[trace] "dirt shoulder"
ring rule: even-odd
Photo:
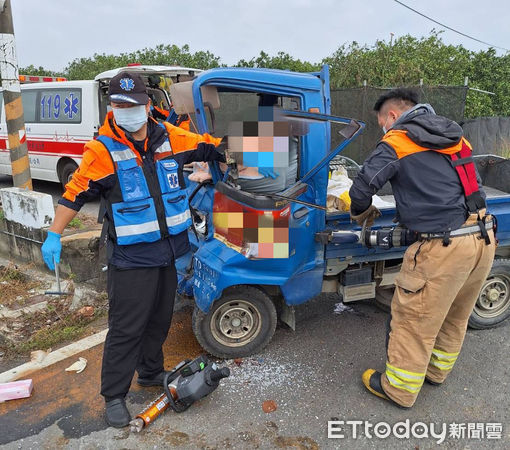
[[[106,293],[96,291],[90,287],[76,284],[69,278],[62,280],[62,289],[69,293],[61,296],[45,294],[56,289],[55,278],[48,274],[36,270],[33,264],[20,264],[0,259],[0,287],[1,291],[0,306],[0,372],[4,371],[30,360],[30,353],[37,350],[46,351],[54,350],[76,340],[106,328],[107,302]],[[85,304],[73,305],[73,299],[84,293],[86,298],[79,300]]]

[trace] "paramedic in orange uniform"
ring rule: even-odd
[[[43,258],[51,269],[59,262],[61,249],[60,236],[67,225],[86,202],[102,197],[106,205],[104,229],[107,240],[108,268],[109,328],[104,347],[102,370],[101,391],[106,403],[106,422],[113,427],[126,427],[131,419],[125,401],[134,372],[138,372],[137,384],[144,386],[162,386],[164,371],[162,345],[167,336],[171,321],[177,281],[175,259],[189,251],[187,230],[191,222],[188,201],[182,171],[183,166],[194,161],[224,161],[223,155],[217,151],[220,139],[195,134],[167,123],[159,124],[149,116],[150,103],[143,80],[136,74],[122,72],[110,80],[109,91],[112,111],[108,113],[97,139],[86,143],[83,159],[59,202],[55,218],[42,249]]]

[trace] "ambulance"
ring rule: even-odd
[[[31,172],[32,179],[59,182],[64,186],[70,179],[81,161],[85,143],[97,136],[100,127],[109,108],[108,101],[108,86],[109,80],[123,70],[139,73],[146,83],[149,95],[156,106],[169,110],[171,103],[169,93],[169,86],[174,83],[193,79],[202,70],[177,66],[153,66],[134,64],[100,73],[92,80],[67,81],[65,78],[29,76],[20,75],[22,100]],[[2,96],[0,94],[0,175],[11,175],[11,166],[8,146],[6,122]]]

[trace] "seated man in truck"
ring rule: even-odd
[[[249,167],[242,164],[238,165],[239,175],[238,182],[242,190],[255,193],[275,193],[283,191],[295,183],[297,178],[299,141],[298,137],[293,134],[293,127],[291,122],[287,122],[289,126],[287,136],[282,136],[287,143],[288,160],[283,164],[278,167],[274,166],[265,166]],[[278,96],[269,94],[260,94],[259,101],[259,117],[268,112],[270,116],[274,116],[274,122],[268,120],[266,126],[270,123],[276,123],[281,119],[276,116],[281,107],[278,102]],[[275,132],[276,126],[273,125],[273,134],[286,134]]]
[[[293,185],[297,181],[298,163],[299,139],[298,135],[302,134],[303,126],[295,121],[290,121],[279,116],[278,112],[281,108],[278,104],[278,96],[266,94],[260,94],[259,107],[246,109],[238,116],[248,120],[230,122],[228,129],[228,147],[230,156],[236,161],[238,174],[237,182],[243,191],[262,194],[281,192]],[[195,162],[195,173],[190,176],[190,180],[199,182],[209,178],[208,168]],[[227,169],[227,164],[219,164],[224,173]]]

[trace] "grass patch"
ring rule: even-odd
[[[15,306],[20,307],[25,304],[25,300],[33,294],[29,294],[29,291],[39,288],[41,282],[34,280],[32,280],[14,265],[10,264],[6,266],[0,266],[0,290],[1,294],[0,303],[9,307]]]
[[[83,337],[89,329],[89,326],[107,314],[107,307],[96,307],[92,317],[82,317],[72,312],[57,311],[62,308],[49,304],[47,314],[40,317],[37,325],[32,322],[36,329],[26,341],[10,345],[6,350],[8,355],[28,355],[31,351],[38,350],[45,350],[58,348],[67,343],[75,341]],[[58,317],[60,320],[53,322],[50,326],[44,325],[48,317]]]
[[[89,321],[67,326],[54,326],[47,328],[40,329],[27,341],[15,346],[13,350],[19,353],[27,353],[34,350],[47,350],[63,342],[74,340],[82,336]]]
[[[22,282],[28,281],[26,275],[12,265],[8,266],[0,266],[0,281],[5,281],[9,282],[13,281]]]
[[[5,218],[5,214],[3,210],[3,209],[0,208],[0,220],[4,220]]]
[[[68,227],[69,228],[78,229],[82,229],[84,228],[84,224],[83,223],[79,218],[75,217],[69,222]]]

